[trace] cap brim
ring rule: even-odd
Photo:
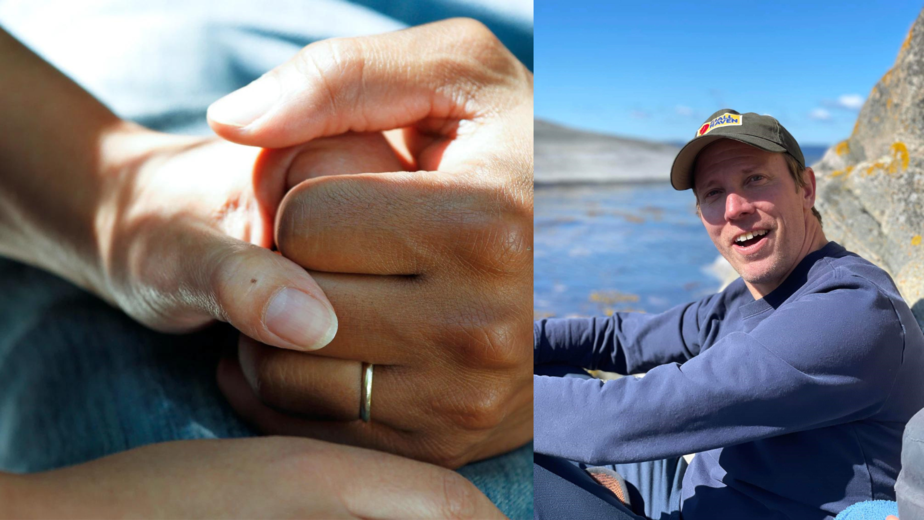
[[[720,139],[729,139],[741,142],[769,152],[787,152],[784,147],[772,141],[760,137],[747,135],[726,135],[709,133],[712,134],[693,139],[682,148],[675,158],[671,170],[671,184],[675,190],[681,191],[692,188],[693,169],[696,158],[701,150],[710,144]]]

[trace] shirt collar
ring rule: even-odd
[[[763,298],[752,301],[744,305],[742,309],[742,315],[746,317],[760,313],[770,309],[776,309],[805,284],[814,270],[823,268],[825,258],[838,258],[847,252],[843,246],[833,241],[829,241],[824,247],[807,255],[800,262],[783,283]]]

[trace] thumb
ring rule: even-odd
[[[498,94],[508,92],[512,77],[529,76],[528,72],[485,26],[474,20],[452,19],[383,35],[325,40],[307,46],[289,61],[245,87],[214,103],[208,110],[209,124],[223,138],[237,143],[268,148],[283,148],[321,137],[341,134],[348,131],[367,132],[396,129],[427,121],[474,119],[482,115],[489,116],[521,100]],[[456,130],[453,125],[432,124],[427,127],[427,134],[453,134]]]
[[[267,249],[215,233],[218,244],[210,241],[209,252],[196,270],[180,276],[188,276],[193,279],[187,281],[196,297],[191,298],[216,319],[227,322],[246,335],[273,346],[296,350],[314,350],[325,346],[334,338],[339,322],[330,303],[319,286],[303,268],[282,256]]]

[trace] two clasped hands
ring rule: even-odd
[[[533,77],[479,22],[450,20],[384,35],[317,42],[248,86],[213,104],[208,122],[222,140],[163,135],[120,120],[45,64],[31,64],[27,51],[3,34],[6,58],[30,71],[46,98],[74,117],[34,130],[37,137],[59,132],[65,145],[93,152],[70,164],[70,176],[58,185],[51,179],[59,156],[23,158],[21,168],[38,172],[12,186],[33,204],[8,207],[30,226],[8,234],[1,252],[55,272],[90,290],[155,330],[183,333],[223,320],[241,332],[237,355],[224,358],[217,370],[218,384],[235,410],[264,433],[294,437],[178,442],[154,445],[17,481],[18,491],[61,498],[60,507],[94,516],[130,511],[137,517],[152,512],[175,516],[474,517],[502,516],[473,485],[449,469],[512,450],[531,440]],[[364,362],[373,366],[371,422],[359,421]],[[196,485],[194,500],[179,491]],[[29,145],[29,131],[16,138]]]

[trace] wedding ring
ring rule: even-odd
[[[368,423],[370,421],[371,411],[371,407],[372,397],[371,399],[373,376],[373,369],[374,365],[370,363],[362,363],[361,397],[360,402],[360,416],[361,420]]]

